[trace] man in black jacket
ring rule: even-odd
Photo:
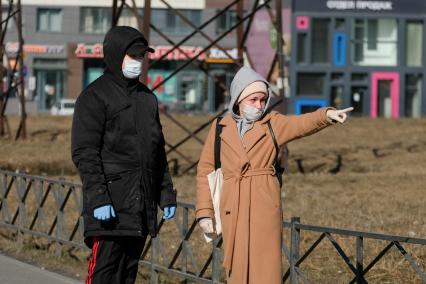
[[[89,262],[86,283],[134,283],[138,267],[138,262],[148,234],[155,236],[157,232],[157,206],[164,210],[163,219],[169,219],[174,216],[176,208],[176,195],[169,172],[164,147],[165,143],[159,118],[157,99],[150,89],[139,81],[145,52],[153,52],[143,35],[137,30],[130,27],[114,27],[106,34],[103,45],[104,61],[106,66],[104,74],[88,86],[77,99],[72,126],[72,158],[79,171],[83,186],[83,213],[85,230],[84,235],[86,244],[92,248],[92,256]]]

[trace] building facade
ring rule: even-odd
[[[37,0],[22,0],[23,33],[24,39],[25,94],[27,99],[27,108],[29,112],[46,112],[62,98],[76,98],[84,88],[104,72],[102,42],[105,34],[111,26],[111,6],[106,6],[110,1],[78,0],[51,1]],[[225,103],[225,95],[222,89],[218,87],[219,83],[201,71],[200,66],[217,76],[220,82],[228,86],[236,70],[235,65],[221,50],[214,46],[155,91],[160,103],[172,109],[184,111],[205,111],[214,112]],[[150,44],[157,51],[151,55],[151,61],[156,63],[149,69],[148,86],[153,87],[166,78],[177,68],[198,54],[208,43],[204,37],[197,33],[183,44],[180,50],[173,51],[164,60],[157,60],[172,48],[172,44],[177,43],[194,31],[191,27],[159,1],[152,1],[151,23],[169,38],[168,40],[151,29]],[[194,25],[198,26],[215,15],[219,8],[203,0],[180,1],[169,0],[170,5],[189,18]],[[236,23],[235,10],[231,10],[207,26],[203,31],[212,38],[216,38]],[[5,40],[5,48],[9,58],[13,58],[18,49],[18,37],[15,25],[11,20]],[[236,58],[236,32],[234,31],[220,41],[220,45],[231,55]],[[129,9],[124,9],[118,24],[137,27],[137,21]],[[136,1],[139,13],[143,14],[143,1]],[[8,12],[5,6],[3,13],[3,20]],[[13,97],[9,103],[13,106]]]
[[[425,74],[426,59],[425,40],[426,0],[372,0],[368,1],[352,0],[295,0],[292,5],[292,44],[290,74],[291,96],[291,112],[300,113],[309,111],[320,106],[331,105],[338,108],[354,106],[353,115],[376,117],[417,117],[426,115]]]

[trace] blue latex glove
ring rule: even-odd
[[[111,204],[108,204],[95,209],[94,209],[93,213],[94,217],[95,218],[102,221],[106,221],[112,218],[114,218],[116,217],[114,208],[113,207]]]
[[[176,210],[176,206],[166,206],[164,209],[163,219],[166,220],[168,220],[174,217]]]

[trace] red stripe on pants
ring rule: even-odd
[[[96,258],[99,245],[99,240],[98,238],[94,238],[94,242],[92,250],[92,254],[91,258],[88,263],[88,270],[86,278],[86,284],[91,284],[92,282],[93,274],[96,264]]]

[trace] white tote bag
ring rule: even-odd
[[[221,168],[219,168],[207,175],[210,191],[213,205],[215,221],[215,230],[217,235],[220,235],[222,233],[222,229],[220,215],[220,199],[223,181],[223,174]],[[212,241],[215,236],[212,234],[203,234],[207,242]]]

